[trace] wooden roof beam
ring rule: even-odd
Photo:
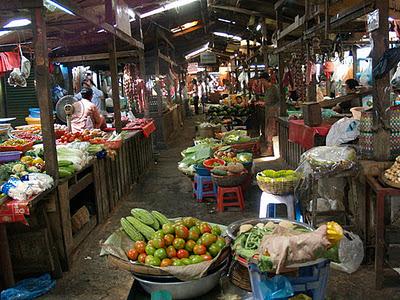
[[[110,53],[97,53],[99,54],[94,54],[80,55],[72,56],[56,57],[49,59],[53,62],[65,63],[74,62],[86,61],[101,60],[108,60],[110,57]],[[136,56],[138,55],[138,51],[134,50],[129,50],[131,51],[121,51],[117,52],[117,58],[123,58],[127,57]]]
[[[246,9],[238,7],[229,6],[215,5],[210,5],[211,9],[212,8],[234,12],[248,15],[252,16],[261,17],[268,19],[274,22],[276,22],[275,15],[271,9],[271,13],[267,13],[256,11]],[[290,22],[294,19],[286,17],[283,17],[284,21],[288,21]]]
[[[61,5],[69,10],[75,14],[76,16],[80,17],[112,34],[122,40],[131,45],[140,49],[144,49],[143,43],[135,39],[121,30],[117,28],[115,28],[110,24],[103,21],[89,8],[84,8],[86,9],[79,8],[73,4],[71,0],[57,0],[57,3]]]
[[[166,42],[171,48],[175,50],[175,46],[174,45],[168,38],[165,33],[161,30],[160,31],[158,27],[157,30],[157,32],[158,36]]]
[[[177,65],[170,57],[163,54],[162,54],[160,50],[158,50],[158,57],[162,59],[168,63],[174,66],[178,66]]]
[[[297,6],[300,6],[305,7],[304,0],[280,0],[275,3],[274,8],[276,10],[278,10],[283,6],[287,4],[293,4]]]
[[[9,1],[3,0],[1,1],[0,2],[0,10],[9,10],[24,9],[28,9],[39,8],[43,6],[43,0],[17,0]]]

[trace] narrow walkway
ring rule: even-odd
[[[140,207],[153,210],[158,210],[170,217],[193,216],[206,220],[223,224],[228,224],[236,220],[258,216],[258,203],[261,192],[256,185],[247,192],[244,213],[233,208],[223,213],[215,213],[215,204],[198,203],[192,198],[191,181],[177,170],[177,162],[181,159],[180,152],[185,148],[192,145],[195,134],[194,119],[190,119],[186,122],[185,126],[171,144],[168,150],[162,151],[157,164],[153,165],[140,184],[136,185],[134,191],[128,200],[120,203],[106,223],[98,227],[82,245],[71,270],[64,274],[63,278],[58,281],[56,287],[50,294],[40,299],[59,299],[94,300],[100,299],[115,300],[126,300],[128,296],[133,280],[128,272],[110,269],[106,263],[105,258],[99,257],[100,245],[113,231],[120,227],[120,218],[129,215],[132,207]],[[351,276],[333,271],[331,276],[329,290],[329,299],[385,299],[400,299],[400,293],[398,289],[386,289],[381,292],[373,290],[373,279],[371,268],[364,268]],[[282,167],[279,161],[263,161],[256,169],[270,168],[277,169]]]

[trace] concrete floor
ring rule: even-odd
[[[119,204],[106,223],[98,226],[81,246],[71,270],[64,274],[63,278],[57,281],[56,289],[40,299],[63,299],[90,300],[101,299],[126,300],[133,282],[131,275],[125,271],[110,269],[107,265],[105,258],[99,257],[100,245],[112,232],[120,226],[120,218],[130,214],[131,208],[136,207],[158,210],[170,217],[187,216],[194,216],[204,220],[225,224],[241,219],[258,216],[258,200],[261,193],[257,186],[253,186],[247,194],[245,211],[241,212],[233,208],[223,213],[215,213],[215,204],[198,203],[192,198],[191,181],[177,170],[177,163],[180,159],[180,151],[190,145],[195,134],[193,118],[185,124],[185,128],[170,146],[168,150],[162,151],[157,164],[153,165],[140,184],[136,185],[134,191],[127,200]],[[350,275],[332,270],[329,282],[327,299],[400,299],[400,282],[398,278],[394,282],[397,287],[387,288],[377,292],[373,289],[374,284],[373,269],[369,266],[364,266],[354,274]],[[266,160],[258,164],[257,169],[268,168],[281,168],[282,164],[279,160],[270,161]]]

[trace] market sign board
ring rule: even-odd
[[[217,62],[216,54],[212,52],[204,52],[200,54],[200,60],[201,64],[216,64]]]
[[[124,0],[114,0],[115,7],[115,11],[116,27],[130,36],[131,36],[131,28],[129,18],[130,20],[129,12],[129,8],[127,4],[126,4]]]
[[[367,23],[367,32],[371,32],[379,28],[379,9],[376,9],[376,10],[368,14]]]
[[[188,74],[197,74],[198,72],[198,63],[196,62],[192,63],[189,63],[188,65],[188,69],[187,67]]]

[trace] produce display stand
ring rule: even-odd
[[[94,159],[79,172],[68,178],[61,180],[58,186],[58,206],[60,209],[60,226],[62,229],[62,237],[64,242],[63,257],[63,268],[68,269],[79,246],[97,225],[103,223],[114,209],[119,201],[123,200],[129,196],[134,184],[138,182],[151,162],[153,153],[152,149],[151,136],[146,139],[141,131],[131,131],[123,142],[114,159],[107,157],[103,159]],[[87,197],[88,193],[83,192],[88,189],[91,196],[90,198],[92,207],[90,219],[77,233],[73,234],[71,222],[71,201],[77,202],[83,200],[85,205],[89,200]]]
[[[34,197],[29,201],[27,207],[31,214],[26,217],[29,227],[19,223],[0,223],[0,261],[2,269],[0,277],[3,287],[14,285],[14,275],[24,275],[33,271],[40,272],[50,272],[56,279],[62,276],[61,266],[59,260],[59,254],[57,250],[57,241],[54,234],[50,229],[54,221],[54,217],[51,206],[54,202],[56,195],[56,188],[54,187]]]
[[[97,224],[103,222],[115,205],[128,190],[129,183],[137,181],[151,161],[152,157],[151,139],[142,139],[142,133],[135,133],[123,144],[114,161],[108,158],[103,160],[95,160],[79,172],[69,178],[59,181],[54,127],[53,106],[49,76],[49,48],[68,49],[67,52],[63,51],[60,58],[52,57],[52,61],[61,61],[67,64],[72,62],[96,60],[104,60],[109,63],[113,90],[118,90],[117,45],[121,47],[121,42],[136,50],[134,54],[139,58],[140,72],[144,75],[144,49],[142,33],[139,41],[120,28],[112,26],[116,13],[116,6],[104,5],[105,20],[99,20],[91,10],[83,9],[72,3],[63,4],[79,22],[64,22],[64,17],[69,15],[49,12],[44,6],[43,1],[22,1],[18,2],[2,1],[0,5],[0,11],[8,11],[7,18],[20,17],[21,10],[26,14],[31,13],[32,25],[13,29],[9,36],[14,37],[16,42],[32,41],[34,57],[32,72],[35,71],[36,90],[39,107],[47,175],[54,177],[56,187],[37,196],[31,203],[31,214],[28,219],[29,227],[18,223],[0,224],[0,244],[1,248],[0,261],[2,271],[0,287],[6,288],[14,284],[12,270],[14,266],[15,273],[28,275],[37,272],[52,272],[53,277],[58,278],[62,276],[61,267],[66,270],[70,259],[69,255]],[[75,236],[71,234],[71,213],[68,209],[76,203],[70,199],[83,197],[83,192],[92,187],[94,197],[90,197],[95,208],[89,221]],[[100,28],[108,34],[92,36],[88,40],[83,35],[70,44],[77,47],[68,48],[66,38],[59,39],[56,46],[47,36],[47,30],[52,36],[63,34],[65,27],[73,27],[69,32],[82,31],[79,24],[83,24],[87,28]],[[117,132],[121,131],[121,114],[118,94],[114,93],[114,110]],[[82,55],[82,49],[95,43],[107,53]],[[28,256],[32,259],[19,272],[20,263],[27,261]],[[47,22],[62,22],[55,26],[48,26]],[[145,114],[148,115],[148,106],[145,104]],[[21,249],[20,253],[16,253],[13,249]],[[22,35],[14,31],[24,31]],[[52,56],[59,55],[53,51]],[[17,234],[15,239],[11,232]],[[135,170],[129,170],[133,165]],[[108,185],[103,184],[107,179]],[[36,228],[40,228],[37,234]],[[34,254],[29,250],[35,250]]]

